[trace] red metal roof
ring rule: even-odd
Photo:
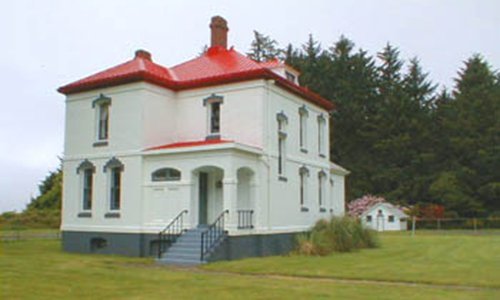
[[[239,53],[232,48],[228,49],[220,47],[212,47],[199,57],[168,69],[153,62],[148,52],[138,50],[134,59],[119,65],[59,88],[58,91],[66,95],[95,89],[140,81],[144,81],[168,88],[175,91],[257,79],[274,79],[276,84],[328,110],[334,109],[333,103],[312,92],[289,81],[276,74],[269,69],[278,62],[268,63],[259,63]]]
[[[179,142],[153,147],[146,149],[147,150],[160,150],[165,149],[182,148],[189,147],[202,146],[218,144],[230,143],[234,141],[218,139],[213,139],[215,140],[211,140],[191,141]]]

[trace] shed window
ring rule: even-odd
[[[171,168],[164,168],[156,170],[152,174],[152,181],[158,182],[159,181],[179,181],[181,178],[181,172],[178,170]]]
[[[371,215],[367,215],[366,218],[366,222],[372,222],[372,216]]]
[[[396,218],[392,215],[389,215],[388,218],[388,222],[393,223],[395,219]]]

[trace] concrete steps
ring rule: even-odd
[[[202,264],[207,262],[201,260],[201,238],[202,232],[206,231],[207,227],[200,227],[191,229],[182,234],[171,247],[169,247],[159,260],[160,263],[172,265],[197,265]]]

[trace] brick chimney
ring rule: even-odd
[[[227,49],[227,31],[228,33],[227,21],[223,18],[219,16],[214,16],[211,20],[210,26],[211,30],[211,47],[219,46],[225,48],[223,49]]]
[[[145,59],[151,61],[152,61],[152,59],[151,55],[148,51],[140,49],[135,52],[135,58],[140,58]]]

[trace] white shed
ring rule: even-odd
[[[382,202],[374,205],[365,211],[360,217],[363,224],[368,227],[378,231],[392,231],[407,230],[407,220],[408,216],[400,209],[391,204],[386,202]]]

